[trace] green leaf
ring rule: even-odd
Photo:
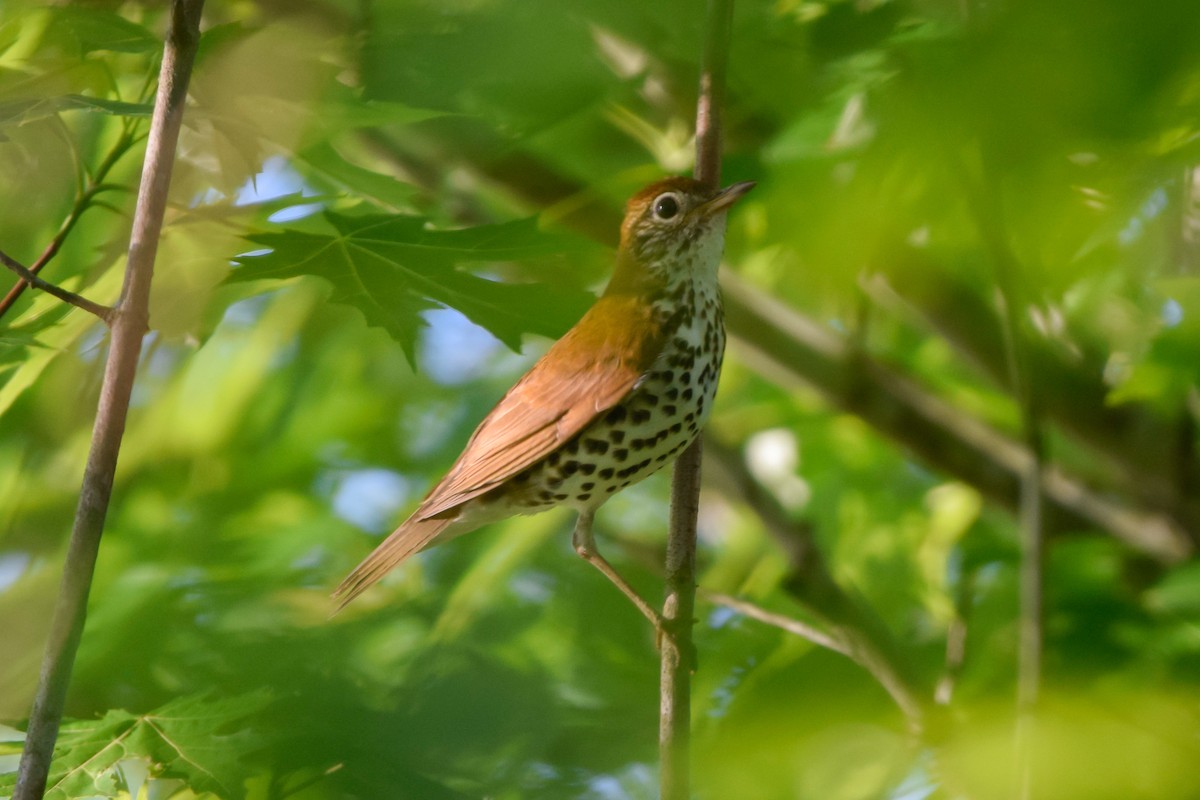
[[[145,28],[114,13],[102,10],[67,6],[56,8],[52,17],[55,23],[71,33],[85,53],[96,51],[108,51],[134,53],[153,51],[161,48],[161,40]]]
[[[366,169],[347,160],[327,142],[321,142],[299,153],[298,157],[316,172],[317,177],[325,179],[334,185],[359,197],[372,200],[381,205],[395,209],[407,206],[414,193],[414,187],[391,176]]]
[[[1148,591],[1146,596],[1147,606],[1154,611],[1162,614],[1193,615],[1200,611],[1200,563],[1191,563],[1183,565],[1165,577],[1159,584]]]
[[[47,346],[39,341],[32,335],[22,331],[5,330],[0,336],[0,363],[5,363],[11,360],[20,359],[20,354],[16,352],[27,347],[47,348]]]
[[[387,258],[426,257],[465,261],[483,261],[490,262],[529,259],[561,254],[570,249],[569,239],[539,231],[535,217],[512,222],[449,230],[430,229],[425,218],[404,215],[382,216],[350,216],[328,213],[326,217],[348,241]]]
[[[401,126],[445,115],[444,111],[411,106],[406,104],[384,100],[368,99],[340,84],[335,84],[320,101],[320,107],[312,126],[312,130],[307,132],[308,141],[331,139],[341,133],[366,128],[381,128],[385,126]]]
[[[46,800],[60,800],[97,795],[115,796],[130,760],[147,759],[155,776],[182,779],[194,792],[211,792],[223,797],[239,796],[245,769],[240,763],[245,753],[263,743],[252,727],[254,717],[272,701],[268,692],[259,692],[215,700],[201,694],[177,699],[148,714],[137,715],[121,710],[112,710],[96,721],[75,721],[62,726],[45,794]],[[15,773],[0,774],[0,792],[9,791],[15,781]]]
[[[153,103],[138,103],[113,100],[76,94],[64,96],[61,100],[63,110],[82,110],[119,116],[140,117],[150,117],[153,111]]]
[[[126,102],[74,94],[31,100],[21,100],[0,104],[0,125],[25,124],[63,112],[76,110],[117,116],[140,117],[149,117],[153,109],[151,104]]]
[[[1172,304],[1172,320],[1162,319],[1167,310],[1160,311],[1160,320],[1156,321],[1161,327],[1149,344],[1147,350],[1109,394],[1108,403],[1115,405],[1130,402],[1141,402],[1156,405],[1168,414],[1185,405],[1190,394],[1200,382],[1200,277],[1186,276],[1157,282],[1161,297]]]
[[[516,351],[525,332],[557,337],[579,317],[591,298],[585,293],[539,284],[506,284],[456,270],[453,265],[463,262],[491,263],[532,259],[565,254],[574,248],[571,240],[538,230],[535,219],[456,230],[431,230],[423,217],[403,215],[350,217],[327,211],[325,218],[335,233],[313,233],[295,229],[249,236],[248,240],[271,249],[269,253],[240,255],[231,281],[293,278],[304,274],[326,278],[334,287],[333,301],[358,307],[369,324],[385,328],[404,348],[412,362],[416,333],[423,322],[417,314],[440,305],[457,309]]]

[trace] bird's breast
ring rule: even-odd
[[[718,292],[691,286],[663,299],[661,309],[667,329],[663,348],[624,401],[604,411],[582,431],[509,484],[507,496],[517,512],[534,513],[559,504],[594,509],[618,491],[646,477],[670,462],[696,437],[709,416],[717,387],[725,342],[722,310]]]

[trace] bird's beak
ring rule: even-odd
[[[726,210],[757,184],[752,181],[746,181],[733,184],[719,191],[714,197],[697,207],[695,211],[705,217],[712,216]]]

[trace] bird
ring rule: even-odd
[[[567,505],[579,512],[571,541],[577,553],[603,573],[661,631],[661,617],[598,551],[592,531],[595,511],[615,493],[643,479],[674,460],[698,435],[711,411],[722,364],[725,342],[723,310],[717,278],[729,208],[756,184],[747,180],[718,190],[688,177],[667,177],[636,192],[626,205],[613,274],[603,293],[574,327],[555,343],[505,395],[475,430],[458,458],[411,515],[342,581],[333,594],[339,610],[415,553],[495,521]]]

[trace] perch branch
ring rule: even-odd
[[[695,566],[696,535],[702,454],[701,440],[697,438],[676,461],[672,483],[670,524],[666,556],[665,599],[663,613],[665,634],[661,642],[659,743],[660,749],[660,800],[688,800],[690,793],[691,672],[694,668],[692,633],[696,583]],[[697,103],[695,178],[711,189],[717,188],[720,177],[721,141],[721,112],[724,100],[724,83],[732,14],[732,0],[709,0],[707,7],[706,37],[702,58],[699,95]]]

